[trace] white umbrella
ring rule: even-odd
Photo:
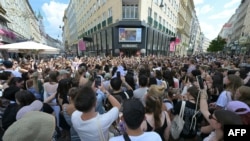
[[[14,43],[10,44],[0,45],[0,49],[5,50],[7,50],[9,52],[26,53],[43,54],[59,54],[59,51],[61,51],[57,48],[52,47],[42,44],[31,41],[27,41],[25,42]]]

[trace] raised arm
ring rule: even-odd
[[[201,90],[200,101],[200,110],[207,121],[210,123],[209,117],[210,113],[208,109],[208,107],[207,98],[208,98],[206,90]]]

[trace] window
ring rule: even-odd
[[[148,11],[148,16],[150,16],[151,18],[152,14],[152,10],[149,6]]]
[[[106,12],[104,12],[102,18],[103,21],[106,20]]]
[[[158,13],[154,12],[154,20],[158,21],[157,20],[157,14]]]
[[[163,26],[165,26],[165,19],[163,19]]]
[[[162,17],[160,15],[159,18],[159,23],[161,24]]]
[[[112,15],[112,7],[108,9],[108,17],[111,17]]]
[[[106,0],[103,0],[103,4],[107,3],[106,2]]]
[[[138,6],[136,5],[123,5],[123,13],[122,14],[124,19],[137,19],[138,17]]]
[[[170,14],[170,8],[168,8],[168,12],[167,13],[169,18]]]
[[[158,4],[158,0],[154,0],[154,3],[157,4]]]
[[[97,5],[99,8],[101,4],[101,0],[97,0]]]

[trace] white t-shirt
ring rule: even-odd
[[[215,132],[213,130],[209,135],[208,137],[207,135],[207,137],[202,140],[204,141],[213,141],[216,136]]]
[[[114,121],[118,118],[119,112],[118,108],[116,107],[114,107],[106,113],[101,115],[98,112],[97,116],[91,119],[87,120],[82,120],[81,118],[82,112],[78,111],[73,112],[71,119],[73,127],[78,134],[81,140],[84,141],[98,141],[102,140],[103,137],[102,137],[101,133],[98,132],[101,131],[103,132],[103,135],[106,141],[108,138],[108,134],[109,128]],[[101,130],[98,129],[101,125]]]
[[[141,135],[137,136],[129,136],[130,140],[133,141],[162,141],[161,137],[156,132],[150,131],[152,132],[145,132]],[[118,136],[110,138],[109,141],[125,141],[123,135],[122,136]]]
[[[232,101],[232,97],[231,94],[233,94],[229,91],[224,90],[219,96],[216,102],[216,105],[221,107],[224,108],[225,108],[228,103],[228,102]]]

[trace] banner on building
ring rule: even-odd
[[[86,49],[86,45],[85,41],[82,40],[84,39],[80,39],[78,42],[78,47],[80,51],[85,51]]]
[[[169,51],[174,52],[175,50],[175,41],[171,41],[173,42],[170,42],[170,47]]]
[[[179,39],[181,38],[176,37],[175,42],[175,44],[179,44],[181,40]]]

